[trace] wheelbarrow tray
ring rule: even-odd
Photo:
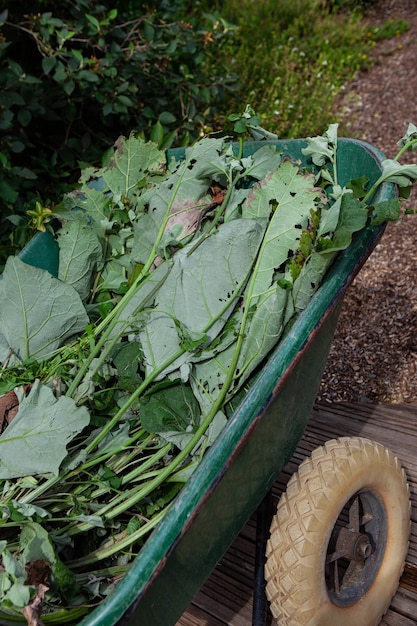
[[[167,626],[175,624],[195,594],[261,501],[294,451],[309,419],[327,359],[345,291],[383,234],[384,227],[367,227],[356,236],[348,249],[337,256],[324,281],[305,310],[296,320],[257,375],[244,399],[213,446],[208,451],[200,464],[178,495],[165,516],[148,539],[126,574],[117,584],[112,594],[79,623],[83,626],[112,626],[116,624],[146,626]],[[338,171],[340,185],[365,174],[372,183],[379,177],[384,154],[366,142],[340,138],[338,146]],[[36,236],[21,253],[22,260],[57,273],[57,244],[50,234]],[[285,155],[307,164],[301,150],[306,144],[304,140],[275,141]],[[378,201],[395,197],[395,186],[386,184],[378,191]],[[261,144],[254,142],[245,145],[246,155],[254,152]],[[174,149],[168,155],[182,158],[183,151]]]

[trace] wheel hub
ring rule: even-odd
[[[333,530],[329,544],[326,559],[326,584],[329,596],[334,604],[343,607],[347,607],[359,601],[373,583],[379,568],[385,549],[387,531],[385,510],[377,494],[368,490],[363,490],[355,495],[342,511]]]
[[[336,543],[336,553],[351,561],[363,562],[372,554],[372,546],[368,537],[368,535],[356,531],[350,528],[342,527],[340,530]]]

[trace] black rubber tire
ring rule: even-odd
[[[366,439],[357,437],[332,440],[316,450],[300,466],[297,473],[292,476],[280,500],[271,525],[271,534],[267,545],[265,570],[266,590],[272,614],[281,626],[377,626],[388,608],[397,588],[407,555],[410,529],[410,508],[409,491],[405,474],[397,458],[385,447]],[[340,556],[340,549],[332,552],[341,524],[358,531],[355,536],[369,542],[368,557],[358,561],[356,551],[353,559]],[[335,580],[336,569],[344,572],[345,578]],[[328,570],[333,570],[333,577],[329,579]],[[346,509],[348,502],[353,502],[351,509]]]

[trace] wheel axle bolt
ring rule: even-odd
[[[357,560],[365,560],[370,556],[372,551],[372,547],[367,538],[364,534],[359,539],[356,545],[355,549]]]

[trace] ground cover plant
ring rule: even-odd
[[[350,244],[353,234],[369,224],[378,224],[401,216],[401,199],[406,197],[417,178],[417,165],[399,164],[404,152],[417,147],[417,128],[410,123],[396,158],[384,160],[380,177],[371,187],[365,176],[341,187],[337,162],[337,124],[331,124],[325,134],[307,139],[303,153],[311,166],[307,170],[281,155],[275,143],[261,141],[270,136],[250,106],[243,113],[229,117],[240,140],[233,146],[226,137],[204,137],[184,153],[170,157],[155,144],[133,135],[118,140],[108,167],[84,169],[78,189],[65,194],[54,212],[39,217],[38,226],[44,236],[56,238],[59,254],[58,276],[9,256],[0,285],[0,414],[3,432],[0,436],[1,541],[0,614],[32,620],[45,615],[50,623],[76,620],[108,593],[113,578],[122,574],[214,440],[219,436],[252,374],[312,297],[336,254]],[[398,185],[400,197],[374,204],[375,189],[387,181]],[[247,132],[261,142],[248,152],[244,140]]]
[[[334,108],[335,99],[359,71],[367,69],[372,61],[370,54],[377,41],[394,37],[410,28],[407,20],[390,20],[378,27],[370,28],[366,21],[366,10],[373,2],[350,1],[292,0],[253,2],[249,0],[228,0],[216,5],[224,17],[239,27],[236,35],[239,46],[234,41],[228,52],[233,67],[237,68],[245,95],[257,110],[262,111],[263,121],[281,137],[297,138],[323,132],[331,119],[338,121],[338,115]]]

